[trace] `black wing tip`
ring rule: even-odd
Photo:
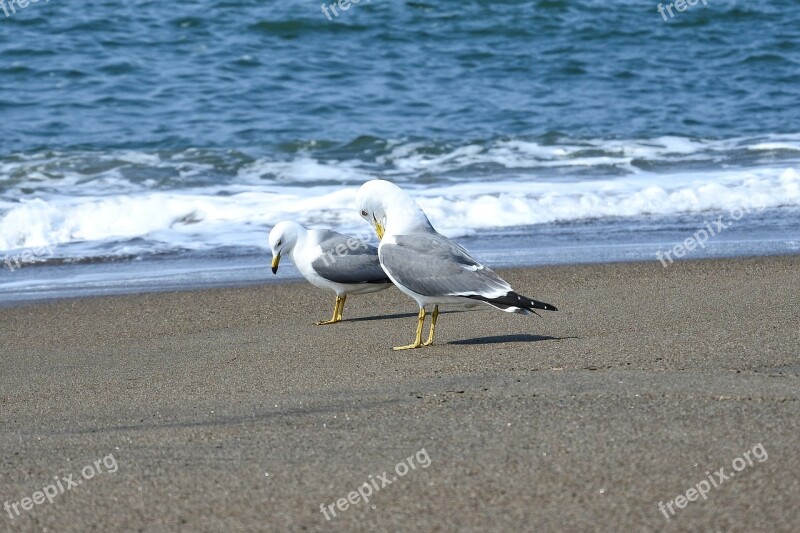
[[[488,298],[477,295],[470,295],[468,298],[479,300],[504,310],[511,308],[517,308],[535,313],[534,309],[549,311],[559,311],[556,307],[550,304],[542,302],[520,295],[515,292],[511,291],[501,297],[495,298]]]
[[[515,298],[521,305],[521,307],[532,311],[535,309],[555,312],[559,310],[554,305],[531,299],[513,292],[506,294],[506,298]]]
[[[388,278],[384,278],[380,279],[370,280],[365,281],[365,283],[370,284],[392,284],[393,282]]]

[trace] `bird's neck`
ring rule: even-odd
[[[431,224],[425,213],[413,202],[408,204],[401,204],[392,206],[387,212],[386,229],[386,234],[397,235],[401,235],[434,229]]]
[[[295,250],[298,246],[302,248],[305,244],[308,237],[308,230],[301,226],[298,226],[295,230],[295,237],[291,246],[287,251],[292,257],[294,259]]]

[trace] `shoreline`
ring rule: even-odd
[[[515,227],[481,231],[454,238],[480,262],[494,269],[586,264],[601,264],[625,262],[675,261],[762,256],[800,255],[800,209],[783,209],[768,209],[740,224],[738,219],[734,225],[712,235],[707,229],[715,212],[688,213],[637,218],[623,217]],[[19,301],[95,295],[116,295],[216,287],[252,286],[301,277],[292,264],[286,263],[277,279],[269,272],[270,252],[264,248],[231,246],[221,249],[166,252],[162,254],[125,256],[127,258],[74,258],[68,249],[55,249],[56,256],[45,263],[32,263],[15,270],[0,267],[0,306]],[[691,240],[695,236],[702,241],[695,243]]]
[[[65,265],[68,278],[64,281],[58,278],[58,272],[45,265],[27,267],[26,273],[30,276],[31,284],[17,287],[0,284],[0,309],[85,298],[178,292],[191,292],[215,289],[231,289],[300,282],[307,283],[292,264],[285,262],[278,277],[269,272],[267,258],[267,254],[241,264],[217,263],[216,270],[182,271],[150,275],[139,273],[140,278],[129,279],[135,275],[140,263],[132,261],[110,264],[111,269],[121,269],[114,280],[102,278],[108,273],[94,275],[83,271],[85,266],[92,268],[96,265]],[[474,255],[484,264],[497,271],[530,268],[551,268],[577,266],[656,263],[667,270],[685,262],[748,259],[799,256],[800,252],[793,250],[780,250],[764,253],[692,257],[681,258],[665,265],[654,255],[652,260],[644,260],[640,257],[621,259],[612,255],[610,260],[594,258],[576,262],[545,262],[537,264],[506,262],[501,261],[505,251],[478,250]],[[50,278],[50,285],[36,286],[37,273],[46,273]],[[539,250],[532,250],[529,254],[534,255]],[[102,270],[106,264],[100,264]]]

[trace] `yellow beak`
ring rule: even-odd
[[[374,223],[376,232],[380,240],[381,239],[382,239],[385,233],[385,230],[381,223],[376,220]]]
[[[272,270],[273,274],[276,274],[277,272],[281,257],[280,253],[272,258]]]

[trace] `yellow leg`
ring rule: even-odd
[[[418,322],[415,339],[414,343],[404,346],[396,347],[392,348],[396,351],[411,349],[415,349],[422,346],[422,340],[421,340],[425,317],[426,313],[424,308],[420,308],[418,318]]]
[[[343,307],[344,302],[343,298],[337,295],[334,309],[332,319],[327,321],[316,322],[315,325],[322,325],[333,324],[341,321],[341,315],[340,306]]]
[[[338,313],[338,315],[336,319],[337,322],[343,320],[343,312],[347,296],[343,295],[339,300]]]
[[[429,346],[433,344],[434,334],[437,319],[439,314],[438,305],[436,305],[431,315],[431,322],[428,339],[422,346]]]

